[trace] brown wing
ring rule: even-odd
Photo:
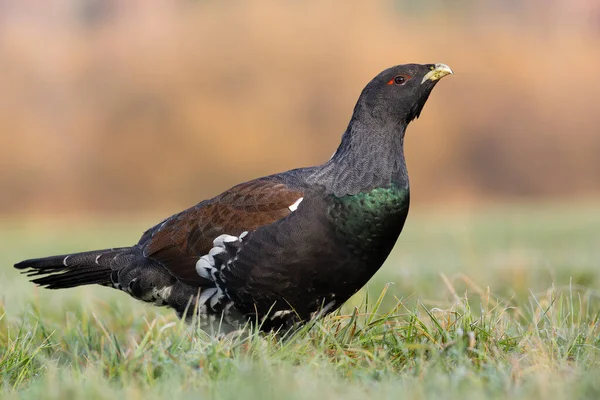
[[[264,180],[255,180],[238,185],[216,197],[201,203],[169,218],[144,234],[139,243],[143,248],[145,256],[158,260],[175,276],[186,283],[201,285],[204,280],[196,272],[195,265],[199,258],[209,252],[216,237],[222,234],[238,236],[245,231],[251,231],[261,226],[270,224],[286,216],[292,211],[288,208],[304,195],[300,190],[292,190],[283,183]]]

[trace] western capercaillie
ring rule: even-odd
[[[407,64],[386,69],[369,82],[360,95],[339,147],[330,160],[319,166],[296,169],[243,183],[168,218],[145,232],[137,244],[132,246],[22,261],[14,266],[33,277],[32,282],[51,289],[59,289],[91,284],[110,286],[126,292],[137,299],[171,307],[180,314],[196,312],[202,322],[218,321],[233,326],[259,320],[263,329],[276,329],[307,320],[318,312],[324,314],[336,309],[363,286],[379,269],[392,249],[402,229],[409,210],[409,181],[404,156],[404,138],[407,125],[418,117],[437,81],[452,72],[445,64]]]

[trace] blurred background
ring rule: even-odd
[[[381,70],[395,64],[442,62],[454,68],[455,75],[437,86],[420,119],[409,128],[406,151],[411,177],[413,205],[423,209],[479,204],[523,202],[592,202],[600,193],[600,4],[597,0],[399,0],[326,2],[318,1],[189,1],[151,2],[140,0],[0,0],[0,214],[6,217],[137,215],[166,216],[245,180],[288,169],[325,162],[336,148],[362,87]]]
[[[585,372],[598,370],[600,297],[600,0],[170,0],[0,0],[0,369],[9,368],[0,378],[0,397],[11,397],[11,388],[43,378],[19,397],[102,397],[144,398],[148,389],[163,397],[204,385],[207,379],[219,378],[208,394],[224,398],[241,386],[225,377],[252,371],[242,382],[249,396],[262,392],[244,384],[248,378],[274,393],[282,387],[290,399],[298,397],[293,388],[350,387],[355,397],[415,387],[416,398],[445,398],[460,390],[464,398],[522,396],[532,381],[543,397],[597,398]],[[342,313],[349,315],[369,297],[371,307],[389,282],[381,313],[396,309],[401,326],[415,326],[414,314],[427,323],[434,337],[444,336],[442,353],[425,339],[400,346],[387,334],[346,342],[347,328],[314,340],[315,351],[301,343],[298,348],[322,381],[296,368],[296,359],[252,341],[238,365],[236,348],[213,343],[199,359],[195,350],[182,357],[197,336],[169,330],[177,315],[170,310],[135,301],[119,291],[97,285],[57,291],[37,288],[11,266],[22,259],[135,244],[144,230],[172,214],[255,177],[325,162],[337,147],[362,88],[381,70],[400,63],[446,63],[456,72],[436,86],[421,115],[408,129],[405,150],[411,181],[411,211],[399,241],[383,267],[370,282],[343,306]],[[468,354],[458,340],[458,326],[472,328],[479,346]],[[420,355],[416,364],[404,361],[391,350]],[[397,385],[383,392],[378,383]],[[389,364],[380,364],[383,354],[390,354]],[[365,390],[347,384],[365,382]],[[338,375],[343,381],[320,382]]]

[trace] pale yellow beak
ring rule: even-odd
[[[436,81],[447,75],[454,74],[450,67],[444,64],[439,63],[434,65],[435,67],[423,77],[421,84],[427,81]]]

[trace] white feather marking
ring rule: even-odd
[[[328,312],[335,306],[336,302],[335,300],[332,300],[325,305],[321,311],[322,313],[326,313]]]
[[[168,304],[167,299],[171,294],[173,286],[166,286],[159,289],[158,290],[155,286],[152,290],[149,297],[147,296],[141,299],[148,302],[153,301],[155,305],[160,306]]]
[[[336,301],[332,300],[326,304],[319,310],[312,313],[311,314],[311,318],[320,317],[328,313],[336,305]]]
[[[209,251],[208,255],[212,257],[213,257],[218,254],[220,254],[226,251],[224,248],[220,247],[214,247]],[[213,263],[214,265],[214,261],[213,259]]]
[[[226,243],[235,242],[239,240],[239,238],[235,236],[227,235],[225,235],[224,239],[223,237],[223,242]]]
[[[201,292],[198,300],[198,304],[201,305],[205,305],[205,304],[211,297],[217,293],[218,288],[207,288]]]
[[[236,260],[237,256],[236,254],[233,259],[229,259],[229,257],[224,257],[227,259],[215,259],[215,256],[228,252],[227,244],[236,242],[241,243],[242,239],[249,233],[245,231],[240,234],[240,237],[226,234],[218,235],[213,241],[213,245],[214,247],[209,250],[208,254],[202,256],[196,263],[196,272],[203,278],[216,281],[216,277],[220,270]]]
[[[214,269],[214,258],[208,255],[204,255],[198,260],[196,264],[196,271],[202,278],[209,279],[211,278],[211,270]]]
[[[122,289],[125,291],[130,294],[132,294],[131,287],[137,282],[138,278],[136,277],[131,280],[125,289]]]
[[[71,255],[67,255],[63,260],[63,264],[66,268],[68,266],[67,263],[67,261],[70,256]]]
[[[174,286],[167,286],[157,291],[158,296],[162,299],[165,300],[169,297],[170,297],[173,287]]]
[[[217,288],[217,293],[210,298],[210,307],[214,309],[215,305],[218,304],[223,297],[223,292],[220,290],[222,289]]]
[[[297,200],[291,205],[288,207],[290,211],[295,212],[298,207],[301,202],[302,202],[303,198],[304,197],[302,197]]]
[[[96,264],[99,265],[99,260],[102,255],[101,253],[100,255],[96,256],[95,261]]]
[[[274,319],[283,317],[293,312],[292,310],[280,310],[273,313],[273,315],[271,317],[272,321]]]
[[[238,237],[226,234],[223,234],[214,239],[213,244],[216,247],[225,247],[224,243],[228,243],[237,241]]]
[[[223,315],[226,322],[230,324],[231,324],[235,323],[235,319],[233,317],[231,311],[232,306],[233,308],[233,302],[228,302],[223,309],[222,314]]]

